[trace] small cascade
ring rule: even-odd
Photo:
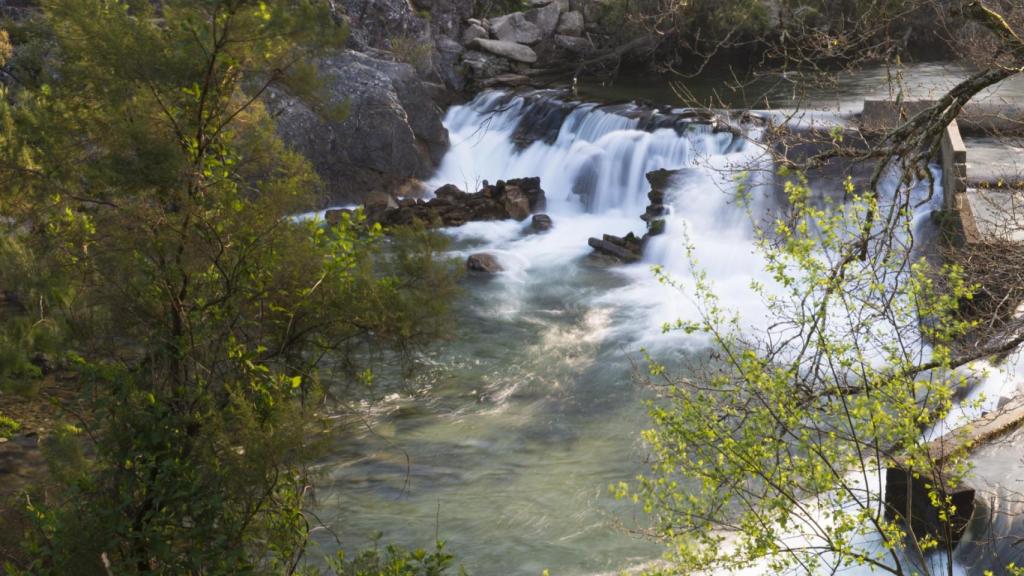
[[[557,92],[543,91],[519,95],[493,90],[482,94],[466,105],[452,108],[445,121],[450,131],[452,146],[431,183],[434,187],[451,183],[470,190],[476,190],[482,182],[538,175],[550,199],[564,210],[598,214],[616,211],[641,214],[647,204],[646,173],[659,169],[678,169],[694,165],[699,159],[740,152],[750,147],[744,135],[709,117],[684,111],[659,111],[632,104],[609,106],[560,100]]]

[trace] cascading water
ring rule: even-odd
[[[658,113],[632,105],[610,106],[565,102],[546,92],[519,95],[487,91],[468,104],[451,108],[446,119],[452,145],[430,185],[454,184],[474,192],[483,181],[540,176],[555,227],[542,234],[530,234],[528,222],[476,222],[445,231],[452,237],[454,257],[485,251],[495,254],[506,271],[488,279],[470,278],[466,296],[456,304],[461,326],[454,340],[429,358],[431,368],[374,405],[374,417],[358,422],[370,432],[346,442],[327,468],[328,483],[320,495],[321,520],[340,529],[341,541],[317,532],[316,538],[326,549],[363,547],[371,530],[384,530],[384,540],[422,547],[433,533],[446,540],[472,575],[538,575],[543,569],[565,576],[611,573],[657,559],[661,546],[630,535],[625,528],[646,526],[634,506],[609,499],[607,485],[632,478],[644,468],[644,452],[637,435],[648,423],[642,402],[647,393],[632,385],[631,374],[641,346],[681,361],[700,345],[681,333],[661,334],[662,322],[694,318],[694,305],[679,292],[658,282],[649,268],[656,264],[686,282],[691,255],[712,280],[722,302],[753,324],[765,318],[763,305],[748,289],[764,270],[749,222],[773,210],[771,166],[751,124],[745,134],[713,125],[685,111]],[[588,237],[645,231],[639,216],[647,205],[647,172],[662,168],[678,170],[665,200],[671,209],[664,234],[649,241],[643,263],[612,267],[589,258]],[[749,201],[736,201],[741,188]]]

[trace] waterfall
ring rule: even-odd
[[[715,131],[711,125],[630,105],[603,107],[596,104],[566,103],[547,92],[516,95],[496,91],[483,93],[467,105],[452,108],[445,120],[453,145],[429,185],[436,186],[452,183],[474,191],[483,180],[493,181],[528,176],[539,176],[555,211],[585,211],[598,214],[616,211],[641,213],[647,204],[646,197],[649,187],[645,179],[646,173],[659,169],[678,169],[693,165],[700,158],[737,152],[749,146],[744,139],[727,130]]]

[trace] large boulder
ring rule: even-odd
[[[575,11],[570,11],[561,15],[557,29],[558,34],[566,36],[581,36],[584,31],[584,18],[581,12]]]
[[[433,102],[427,89],[411,65],[375,58],[352,51],[345,51],[319,62],[319,68],[329,104],[348,106],[348,115],[341,119],[320,113],[310,104],[279,90],[267,96],[268,108],[278,119],[278,130],[285,142],[309,158],[324,182],[328,198],[335,203],[360,201],[367,192],[395,190],[412,179],[422,179],[430,175],[448,147],[448,134],[442,123],[443,111]]]
[[[500,41],[530,45],[535,44],[546,36],[538,25],[528,20],[522,11],[491,19],[491,30],[494,36]]]
[[[495,55],[514,61],[529,64],[537,62],[537,54],[528,46],[508,41],[484,39],[479,37],[471,43],[471,47],[480,49]]]
[[[462,40],[463,44],[468,45],[476,39],[481,38],[485,39],[489,37],[488,31],[480,24],[470,23],[462,34]]]
[[[540,31],[543,38],[548,38],[554,33],[559,23],[561,11],[557,3],[553,2],[545,6],[528,11],[524,14],[526,21],[534,24]]]
[[[486,52],[471,50],[464,54],[463,61],[475,79],[485,79],[495,77],[507,73],[511,70],[512,66],[508,59]]]

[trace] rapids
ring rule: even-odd
[[[453,144],[427,188],[453,183],[473,192],[481,182],[540,175],[554,226],[548,233],[531,234],[528,222],[477,222],[444,231],[452,237],[453,258],[484,250],[496,254],[506,271],[491,278],[466,278],[466,296],[456,304],[459,333],[425,359],[429,368],[408,380],[380,365],[377,380],[391,383],[383,395],[350,418],[357,432],[345,438],[324,465],[315,508],[326,529],[316,531],[314,555],[366,547],[373,531],[383,530],[383,541],[428,548],[434,536],[442,538],[470,574],[478,576],[537,576],[545,569],[558,576],[611,574],[657,560],[662,547],[631,532],[646,525],[639,508],[610,498],[608,486],[644,471],[644,450],[638,435],[648,424],[643,402],[650,394],[634,383],[632,372],[643,365],[641,350],[652,350],[663,363],[683,362],[701,343],[679,333],[662,334],[662,323],[694,316],[693,303],[676,290],[658,282],[650,268],[659,264],[684,284],[691,279],[683,242],[691,243],[696,261],[708,273],[723,304],[739,311],[746,324],[755,326],[766,317],[759,299],[751,297],[750,283],[760,279],[763,263],[755,248],[750,219],[768,217],[777,206],[768,156],[758,143],[758,125],[744,124],[742,133],[715,129],[681,109],[653,112],[640,106],[566,102],[545,91],[516,96],[494,90],[449,111],[445,122]],[[665,200],[671,208],[665,234],[652,240],[641,263],[618,267],[590,257],[589,236],[643,234],[648,172],[660,168],[683,169]],[[993,369],[971,394],[1005,394],[1021,382],[1011,370]],[[750,204],[736,202],[740,184],[750,193]],[[924,211],[917,224],[925,233],[930,223]],[[845,123],[843,115],[826,114],[828,122]]]

